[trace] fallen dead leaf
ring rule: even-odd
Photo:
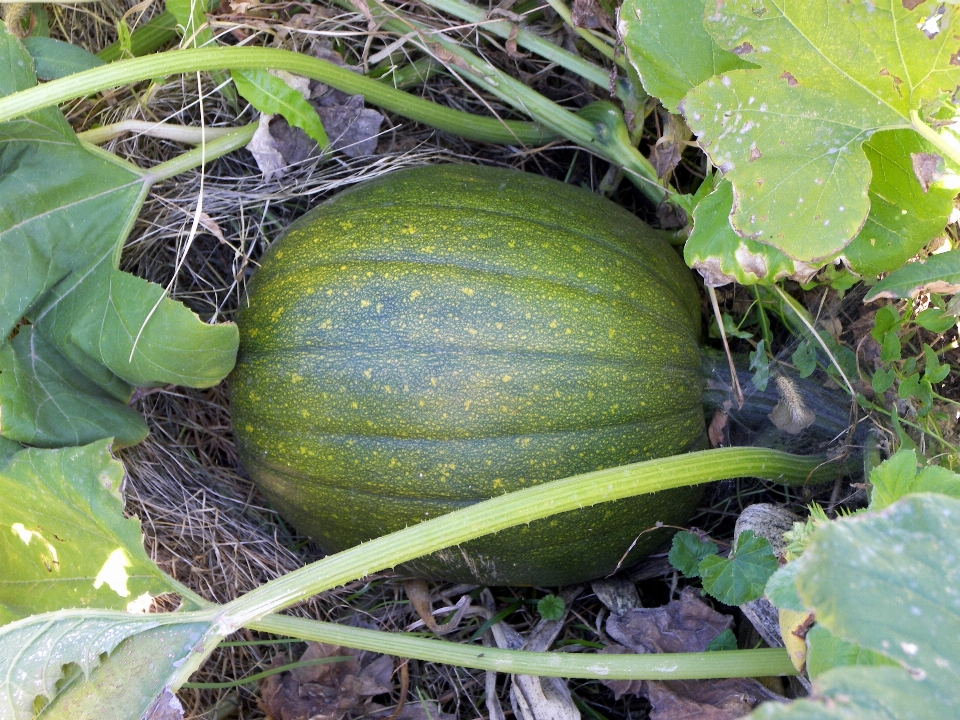
[[[622,644],[610,646],[601,651],[608,654],[682,652],[703,652],[714,638],[734,623],[732,618],[717,612],[696,597],[695,591],[688,587],[683,590],[679,599],[658,608],[637,608],[618,616],[612,615],[608,618],[606,628],[608,635]],[[613,690],[617,698],[630,694],[646,696],[652,705],[650,720],[733,720],[748,714],[759,701],[783,699],[752,679],[698,681],[603,681],[606,686]]]
[[[260,685],[261,697],[257,705],[274,720],[339,720],[367,712],[371,697],[388,693],[392,690],[393,659],[389,656],[373,655],[352,649],[318,643],[309,643],[300,660],[340,657],[350,657],[345,661],[339,661],[299,668],[269,676]],[[278,667],[288,662],[286,656],[281,654],[274,661],[271,667]]]

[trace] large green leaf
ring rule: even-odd
[[[933,38],[918,27],[931,11],[928,5],[890,0],[867,3],[828,0],[788,3],[784,0],[730,0],[707,6],[704,25],[721,47],[761,66],[759,70],[730,70],[697,86],[681,103],[682,111],[704,150],[733,184],[735,196],[732,224],[740,234],[775,246],[794,259],[810,262],[833,258],[861,231],[869,211],[870,163],[861,146],[875,131],[909,127],[911,111],[960,83],[960,68],[950,60],[955,56],[956,9],[946,5]]]
[[[619,14],[628,59],[636,69],[647,92],[660,100],[670,112],[677,112],[678,103],[689,90],[710,77],[730,70],[755,67],[732,53],[720,48],[706,31],[702,23],[705,0],[625,0]]]
[[[939,493],[960,499],[960,475],[940,466],[927,466],[919,468],[915,451],[911,449],[903,449],[872,470],[869,477],[871,486],[869,510],[881,510],[909,493],[926,492]]]
[[[124,473],[122,465],[111,456],[107,441],[77,448],[22,450],[0,469],[0,548],[0,621],[6,622],[33,614],[73,607],[124,608],[144,594],[155,595],[176,589],[144,552],[139,520],[124,517],[120,487]]]
[[[125,406],[135,386],[153,386],[171,383],[205,387],[215,384],[232,369],[238,338],[234,325],[209,326],[182,305],[164,297],[163,289],[118,271],[119,253],[153,179],[148,173],[79,142],[57,109],[52,108],[0,125],[0,311],[0,411],[3,436],[16,441],[45,446],[77,445],[113,435],[118,445],[137,443],[146,434],[146,426]],[[0,30],[0,96],[37,84],[29,55],[15,38]],[[11,343],[6,340],[19,325],[19,331]]]
[[[51,700],[38,717],[76,720],[96,720],[140,717],[173,674],[210,630],[211,611],[170,615],[139,615],[103,610],[69,610],[35,616],[0,627],[0,717],[11,720],[30,720],[36,716],[35,708]]]

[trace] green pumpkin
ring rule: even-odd
[[[499,494],[580,473],[700,448],[704,443],[698,290],[676,252],[631,213],[582,189],[522,172],[463,165],[440,165],[399,171],[344,191],[297,220],[265,254],[239,316],[240,353],[229,387],[239,456],[250,476],[281,515],[331,553]],[[510,529],[409,563],[401,570],[424,577],[491,584],[559,585],[587,580],[612,572],[622,560],[631,563],[664,542],[666,535],[647,531],[657,523],[683,524],[695,508],[701,490],[684,488],[586,508]]]

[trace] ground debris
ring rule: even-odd
[[[622,644],[609,646],[602,651],[609,654],[700,652],[705,651],[710,642],[733,624],[733,618],[717,612],[697,598],[694,589],[684,588],[679,599],[657,608],[634,608],[620,616],[612,615],[608,618],[606,628],[608,635]],[[634,680],[602,681],[618,698],[629,694],[645,696],[652,705],[650,720],[733,720],[748,714],[755,705],[761,701],[782,699],[755,680],[747,678],[697,681],[680,680],[663,682]]]
[[[392,687],[393,659],[387,656],[364,653],[357,650],[319,643],[310,643],[299,661],[347,656],[351,659],[297,668],[267,677],[260,685],[261,697],[258,703],[261,710],[274,720],[339,720],[370,712],[370,699],[374,696],[390,693]],[[278,667],[288,663],[288,659],[283,653],[273,660],[272,667]]]

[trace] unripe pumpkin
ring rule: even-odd
[[[237,446],[247,472],[280,514],[330,553],[499,494],[583,472],[684,452],[704,444],[698,289],[675,251],[633,214],[582,189],[519,171],[441,164],[396,172],[344,191],[300,218],[270,247],[248,287],[248,297],[238,317],[241,350],[229,387]],[[636,539],[628,564],[664,542],[661,532],[640,534],[657,524],[685,523],[700,497],[699,488],[684,488],[584,508],[497,533],[410,563],[402,569],[425,577],[496,584],[558,585],[591,579],[613,571]]]

